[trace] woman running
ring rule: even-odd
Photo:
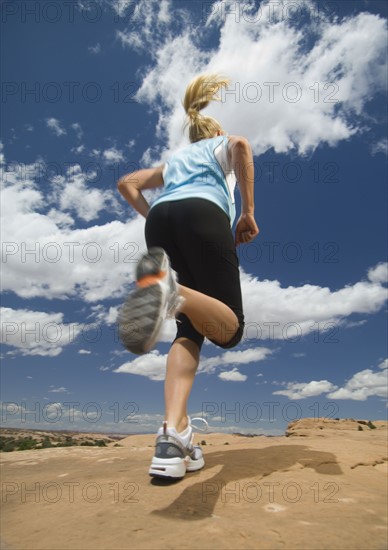
[[[145,235],[148,251],[139,261],[136,272],[137,287],[121,309],[118,320],[120,338],[127,349],[137,355],[151,350],[157,340],[163,322],[166,317],[175,315],[177,322],[177,334],[168,354],[165,382],[165,420],[157,435],[155,455],[148,473],[153,476],[178,478],[205,465],[200,447],[194,446],[191,420],[187,413],[187,404],[199,362],[201,348],[205,337],[221,348],[233,348],[242,338],[244,326],[239,268],[236,245],[250,242],[259,232],[254,216],[254,173],[252,151],[246,138],[239,136],[227,136],[218,121],[199,112],[217,97],[217,91],[229,84],[229,80],[217,74],[203,74],[193,79],[187,88],[183,103],[188,119],[190,145],[172,154],[164,165],[154,168],[145,169],[123,176],[118,183],[119,191],[134,209],[146,218]],[[234,237],[231,229],[235,216],[234,190],[237,180],[241,196],[241,213],[236,224]],[[160,195],[150,207],[142,194],[142,190],[163,187]]]

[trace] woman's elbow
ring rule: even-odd
[[[127,174],[123,176],[118,180],[117,185],[118,191],[122,194],[126,191],[131,187],[135,187],[136,181],[137,181],[134,177],[133,179],[133,174]]]
[[[125,182],[124,177],[122,177],[118,180],[117,184],[117,188],[120,193],[122,193],[122,192],[125,187]]]

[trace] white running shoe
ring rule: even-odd
[[[194,435],[190,417],[188,417],[188,427],[183,432],[178,433],[175,428],[167,428],[167,421],[163,422],[163,426],[158,431],[155,447],[155,454],[152,460],[149,470],[149,475],[153,477],[174,478],[183,478],[186,472],[196,471],[204,467],[204,460],[201,447],[193,445]],[[192,420],[201,420],[207,425],[206,419],[200,418],[195,418]]]
[[[171,269],[169,259],[163,248],[155,247],[148,250],[139,261],[136,272],[137,283],[136,288],[129,296],[120,311],[118,316],[119,336],[123,344],[130,352],[140,355],[150,351],[157,340],[164,320],[169,316],[173,316],[178,310],[183,301],[178,292],[176,273]]]

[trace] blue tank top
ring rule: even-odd
[[[195,198],[201,198],[206,199],[218,205],[229,216],[231,226],[235,218],[235,204],[234,193],[236,182],[236,178],[232,168],[228,153],[228,136],[218,136],[217,137],[196,142],[174,153],[165,164],[163,172],[164,186],[161,193],[151,207],[163,202]]]

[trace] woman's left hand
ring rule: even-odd
[[[246,213],[242,214],[237,222],[235,232],[235,242],[236,246],[247,243],[253,240],[259,233],[259,229],[255,221],[253,214]]]

